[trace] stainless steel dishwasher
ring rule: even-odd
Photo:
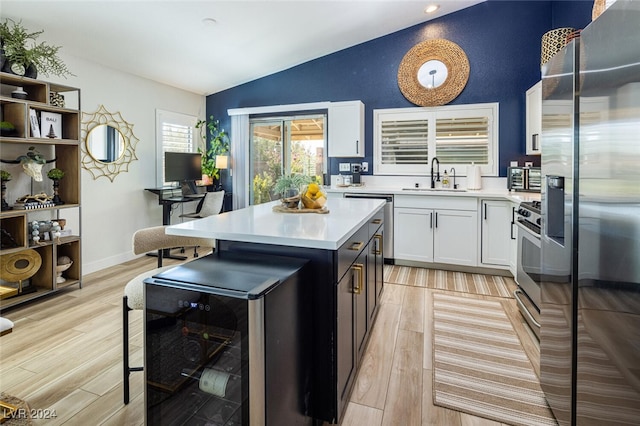
[[[393,264],[394,254],[393,245],[394,247],[394,238],[393,234],[394,230],[394,219],[393,221],[394,208],[393,204],[394,196],[390,194],[360,193],[345,193],[343,198],[358,198],[381,199],[386,201],[384,209],[384,235],[383,246],[385,263],[389,263]]]

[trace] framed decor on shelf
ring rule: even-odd
[[[42,111],[40,115],[40,129],[41,137],[53,139],[62,139],[62,115],[59,113],[54,113],[46,111]]]
[[[40,125],[38,118],[37,113],[34,109],[30,108],[29,111],[30,124],[31,126],[32,137],[37,138],[41,138]]]

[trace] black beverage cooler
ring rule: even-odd
[[[217,253],[171,269],[145,280],[145,389],[146,425],[283,425],[312,424],[312,419],[307,416],[310,394],[310,302],[304,276],[306,260],[266,255]]]

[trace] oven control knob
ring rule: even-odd
[[[541,224],[541,218],[537,218],[539,219],[536,219],[536,224],[540,226]]]

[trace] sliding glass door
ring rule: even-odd
[[[326,150],[326,115],[311,115],[309,116],[268,118],[262,119],[250,119],[251,129],[250,154],[250,180],[252,184],[250,190],[250,204],[260,204],[277,199],[273,192],[273,188],[277,179],[283,174],[303,174],[314,178],[321,183],[322,177],[326,170],[325,166],[326,162],[325,154]]]

